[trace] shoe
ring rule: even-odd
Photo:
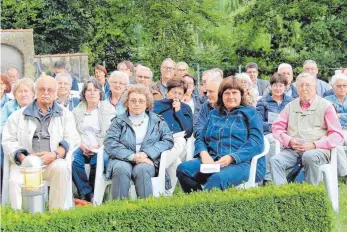
[[[82,195],[81,194],[80,199],[83,200],[90,202],[93,202],[94,198],[93,194],[91,193],[87,193],[89,194]]]

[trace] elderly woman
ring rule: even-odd
[[[186,92],[183,97],[182,102],[183,102],[189,105],[194,115],[197,115],[200,110],[201,106],[206,100],[206,98],[204,97],[200,97],[195,90],[196,84],[196,79],[192,75],[186,74],[183,76],[183,80],[187,83],[188,87]]]
[[[248,106],[248,102],[243,88],[234,80],[230,78],[225,78],[219,87],[217,104],[218,108],[211,111],[204,128],[195,142],[195,159],[181,163],[177,169],[177,176],[184,192],[189,192],[201,190],[204,184],[204,190],[210,190],[214,188],[225,190],[230,187],[238,185],[248,180],[251,160],[256,155],[262,152],[264,148],[263,126],[259,115],[254,107]],[[201,173],[200,168],[201,164],[216,164],[220,165],[220,172],[210,173]],[[257,167],[256,179],[259,181],[264,177],[265,172],[264,159],[259,159]]]
[[[96,65],[94,69],[94,73],[95,77],[103,88],[103,92],[106,93],[110,90],[108,82],[106,80],[107,75],[107,71],[105,67],[101,65]]]
[[[9,101],[9,98],[6,93],[10,93],[11,91],[11,84],[10,80],[6,75],[2,74],[1,73],[0,84],[0,109],[2,109],[5,104],[5,103]]]
[[[335,108],[342,128],[343,128],[344,136],[345,140],[344,141],[344,145],[347,145],[347,96],[346,98],[347,90],[347,76],[344,74],[338,74],[332,77],[331,82],[333,88],[334,94],[324,98],[333,103]],[[339,175],[345,177],[345,184],[347,184],[347,159],[346,154],[343,147],[338,147],[338,153],[337,157],[338,169]]]
[[[252,87],[252,81],[248,74],[246,73],[235,74],[235,79],[244,90],[245,91],[245,95],[249,105],[250,105],[255,107],[257,103],[258,97],[257,93],[256,93]]]
[[[82,143],[78,149],[73,153],[74,157],[74,160],[72,164],[72,174],[73,180],[77,188],[80,198],[91,202],[93,198],[95,175],[96,170],[97,150],[98,148],[103,145],[104,138],[111,123],[111,119],[116,115],[116,111],[108,101],[104,101],[104,94],[101,86],[97,80],[93,78],[85,82],[81,94],[81,99],[82,101],[73,111],[77,130],[80,134]],[[88,181],[84,166],[86,163],[90,163],[91,169]],[[105,159],[107,163],[107,158],[105,155]]]
[[[72,85],[72,79],[71,75],[67,72],[63,72],[56,75],[56,80],[58,84],[57,95],[57,103],[61,106],[71,111],[79,104],[80,100],[79,98],[75,97],[70,97],[70,93]]]
[[[128,196],[131,178],[135,182],[135,186],[137,197],[142,198],[148,197],[153,194],[151,179],[158,171],[161,153],[166,150],[171,149],[173,145],[173,140],[172,133],[164,120],[156,114],[150,111],[153,103],[152,96],[148,88],[140,85],[135,85],[130,87],[124,96],[124,104],[127,108],[126,112],[118,116],[113,120],[104,141],[104,148],[109,157],[109,159],[106,170],[106,179],[112,179],[112,198],[122,199]]]
[[[276,72],[272,77],[270,81],[271,91],[267,94],[262,97],[258,102],[256,108],[262,117],[263,124],[264,134],[268,134],[272,133],[272,124],[277,118],[280,113],[288,103],[290,103],[293,99],[292,97],[286,94],[286,86],[288,85],[288,81],[286,77]],[[271,134],[267,137],[270,143],[270,150],[266,157],[266,172],[265,181],[271,181],[270,164],[270,158],[276,154],[275,149],[276,141]]]
[[[122,99],[123,94],[127,88],[129,84],[129,79],[128,75],[122,72],[118,71],[113,71],[115,72],[112,72],[108,80],[108,82],[110,87],[110,91],[108,91],[105,95],[106,100],[109,101],[116,110],[116,114],[119,115],[125,112],[126,108],[123,104]]]
[[[184,80],[177,78],[171,78],[167,83],[167,99],[155,101],[153,111],[163,117],[169,126],[170,130],[175,133],[182,132],[180,137],[179,134],[174,135],[175,143],[174,141],[174,146],[170,151],[166,165],[170,179],[171,179],[172,188],[166,191],[166,195],[172,195],[174,189],[177,182],[176,171],[177,167],[181,162],[181,160],[185,160],[186,151],[186,139],[192,135],[193,127],[193,117],[191,109],[188,105],[182,102],[183,97],[187,90],[187,84]]]
[[[12,113],[20,108],[27,106],[27,105],[33,101],[35,96],[34,83],[31,79],[27,78],[24,78],[17,80],[13,86],[13,91],[15,99],[8,101],[4,106],[1,111],[1,121],[0,128],[1,134],[4,125],[8,118]]]

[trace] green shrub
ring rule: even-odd
[[[153,198],[134,200],[112,201],[97,207],[86,207],[65,211],[55,211],[42,214],[26,214],[22,212],[16,212],[6,207],[2,207],[2,215],[1,222],[3,231],[120,231],[124,232],[129,231],[200,231],[297,231],[330,231],[331,227],[332,215],[329,202],[323,186],[313,186],[306,184],[291,184],[280,187],[270,186],[245,190],[230,189],[226,191],[200,192],[189,194],[179,194],[172,197]]]

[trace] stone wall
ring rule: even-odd
[[[34,58],[34,48],[33,33],[33,29],[8,29],[4,30],[0,29],[1,37],[1,72],[5,73],[9,67],[16,67],[20,73],[20,77],[26,76],[30,78],[35,79],[35,75]]]
[[[44,72],[49,75],[52,75],[54,72],[54,65],[56,61],[61,60],[65,62],[67,66],[67,70],[77,78],[79,82],[84,82],[82,81],[88,78],[89,78],[88,55],[87,53],[76,53],[72,54],[65,54],[43,55],[36,55],[35,57],[35,61],[36,67],[38,71],[38,74]]]

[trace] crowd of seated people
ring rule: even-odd
[[[70,177],[77,190],[76,197],[93,203],[97,157],[103,150],[104,178],[111,181],[111,199],[121,199],[129,197],[130,185],[134,182],[137,197],[144,198],[153,195],[152,178],[158,175],[162,152],[166,154],[165,196],[172,196],[178,181],[182,190],[187,193],[200,190],[226,189],[248,181],[252,158],[264,151],[265,138],[270,142],[270,149],[266,156],[258,160],[255,181],[280,185],[287,183],[288,171],[298,163],[302,163],[306,183],[317,184],[322,181],[319,167],[330,162],[331,149],[337,147],[338,174],[347,182],[347,157],[342,145],[347,145],[347,69],[339,70],[328,83],[318,78],[318,66],[314,60],[306,60],[299,75],[294,78],[292,65],[280,63],[269,80],[259,79],[260,69],[256,63],[247,63],[245,72],[223,78],[223,71],[217,68],[203,71],[200,80],[191,74],[187,63],[166,58],[160,65],[160,77],[154,78],[151,68],[124,60],[117,65],[117,70],[110,72],[102,65],[94,66],[92,77],[86,77],[80,91],[75,77],[67,71],[67,65],[61,61],[56,62],[53,77],[44,74],[34,82],[33,78],[21,77],[17,68],[12,67],[0,78],[1,138],[1,165],[5,154],[10,158],[9,186],[9,202],[14,209],[20,209],[22,204],[21,189],[23,182],[20,165],[29,156],[39,156],[47,167],[42,178],[50,182],[49,209],[64,209]],[[216,164],[221,170],[211,173],[201,172],[201,164]],[[187,158],[189,143],[193,141],[193,158]],[[281,152],[276,154],[276,142],[281,143]],[[85,163],[90,165],[89,175],[85,168]],[[73,90],[78,90],[81,95],[72,94]]]

